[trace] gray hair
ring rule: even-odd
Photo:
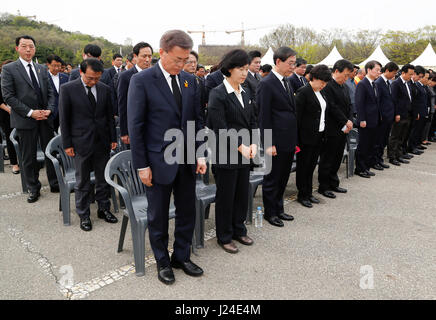
[[[161,48],[165,51],[170,51],[173,47],[177,46],[182,48],[186,50],[191,50],[193,46],[193,40],[188,34],[181,30],[171,30],[164,33],[160,40],[160,48]]]

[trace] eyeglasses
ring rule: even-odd
[[[182,65],[189,64],[187,63],[189,58],[182,59],[180,58],[175,58],[167,51],[165,51],[167,54],[175,64],[180,65]]]
[[[20,44],[19,47],[25,49],[29,48],[30,49],[35,49],[35,46],[34,45],[30,45]]]

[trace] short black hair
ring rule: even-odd
[[[318,65],[312,68],[309,74],[310,81],[312,81],[313,79],[317,79],[326,82],[330,81],[332,78],[331,72],[327,65],[326,65],[320,64],[322,65]]]
[[[104,72],[104,68],[103,64],[99,59],[95,58],[88,58],[81,62],[80,66],[80,70],[84,73],[86,73],[87,68],[89,67],[95,72],[99,72],[103,73]]]
[[[415,74],[420,75],[420,74],[424,74],[425,76],[426,71],[425,73],[425,68],[421,66],[417,65],[419,66],[415,66]]]
[[[190,54],[191,54],[195,56],[198,63],[199,57],[196,51],[192,50],[191,49]]]
[[[51,64],[53,60],[62,64],[63,66],[65,63],[59,56],[52,54],[50,54],[47,58],[46,60],[48,64]]]
[[[305,76],[310,73],[310,71],[315,67],[312,65],[307,65],[304,75]]]
[[[298,53],[289,47],[284,47],[286,46],[278,48],[276,51],[275,50],[273,57],[274,62],[275,66],[276,64],[277,59],[279,59],[283,62],[285,62],[289,57],[298,55],[296,54]]]
[[[121,54],[117,53],[116,52],[113,56],[112,60],[114,60],[118,58],[123,58]]]
[[[353,65],[355,66],[352,68],[359,70],[361,68],[357,65]]]
[[[96,58],[100,57],[102,52],[101,48],[97,45],[93,44],[87,44],[84,49],[84,53],[87,54],[91,55],[92,57]]]
[[[267,73],[271,72],[272,68],[272,66],[268,64],[265,64],[261,66],[260,69],[261,70],[263,71],[261,72],[267,72]]]
[[[354,65],[349,61],[345,59],[341,59],[337,61],[336,61],[332,69],[332,72],[334,72],[337,70],[341,73],[346,69],[353,71],[354,69]]]
[[[133,59],[133,52],[132,52],[128,54],[126,58],[127,61],[131,62]]]
[[[197,66],[197,71],[202,68],[205,69],[206,72],[206,69],[203,65],[199,64]]]
[[[415,70],[415,66],[414,66],[411,64],[405,64],[401,69],[401,73],[407,73],[409,69],[414,70]]]
[[[375,60],[370,60],[372,61],[367,62],[365,66],[365,72],[368,73],[368,70],[372,70],[377,65],[379,65],[381,69],[382,68],[382,64],[379,62]]]
[[[153,53],[153,49],[151,45],[146,42],[140,42],[136,44],[133,48],[133,52],[135,55],[139,55],[139,51],[143,48],[147,47],[151,49],[152,55]]]
[[[249,64],[251,64],[251,63],[254,59],[255,58],[259,57],[260,59],[261,57],[261,52],[257,50],[253,50],[248,52],[249,60]]]
[[[16,45],[17,46],[18,46],[21,39],[25,39],[32,40],[35,46],[36,44],[36,43],[33,37],[32,37],[28,35],[24,35],[17,37],[15,41]]]
[[[242,67],[249,64],[249,58],[247,53],[243,50],[239,49],[235,49],[227,53],[222,59],[220,63],[221,69],[222,74],[227,77],[231,76],[229,70],[234,69],[232,68]]]
[[[385,72],[387,70],[388,72],[397,71],[399,70],[399,66],[395,63],[393,62],[389,62],[382,68],[382,72]]]
[[[305,59],[301,58],[297,58],[296,61],[296,67],[298,67],[302,65],[307,65],[307,61]]]

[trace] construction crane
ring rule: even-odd
[[[247,31],[261,29],[273,27],[273,26],[258,27],[252,28],[244,29],[244,25],[245,24],[241,23],[242,24],[242,28],[239,30],[224,31],[228,34],[234,33],[237,32],[241,32],[241,46],[244,47],[245,45],[245,31]]]
[[[224,32],[225,31],[215,30],[204,30],[204,24],[203,26],[202,25],[203,29],[202,31],[188,31],[190,30],[186,31],[191,34],[194,33],[201,33],[202,35],[202,44],[203,46],[206,45],[205,33],[207,32],[210,33],[220,32]]]
[[[36,15],[32,15],[34,16],[21,16],[26,18],[31,18],[36,19]],[[21,14],[20,10],[17,10],[17,15],[20,16],[22,15]]]

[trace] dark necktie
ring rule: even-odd
[[[182,98],[179,86],[178,85],[176,79],[176,75],[170,75],[171,79],[171,83],[173,95],[175,99],[176,102],[181,112],[182,108]]]
[[[305,79],[302,77],[300,77],[300,82],[301,82],[304,87],[305,85]]]
[[[285,88],[286,91],[288,95],[290,95],[290,91],[289,86],[286,80],[286,78],[283,78],[282,80],[284,84]]]
[[[391,88],[389,80],[386,81],[389,91],[389,93],[392,94]]]
[[[86,87],[88,91],[87,95],[88,95],[89,100],[93,108],[96,108],[96,101],[94,95],[92,94],[91,87],[87,86]]]
[[[376,99],[378,95],[377,93],[377,90],[374,82],[372,82],[372,85],[374,92]]]
[[[30,76],[35,92],[37,96],[38,102],[38,106],[41,110],[43,107],[43,99],[41,90],[36,78],[36,77],[32,69],[32,65],[29,63],[28,65]]]

